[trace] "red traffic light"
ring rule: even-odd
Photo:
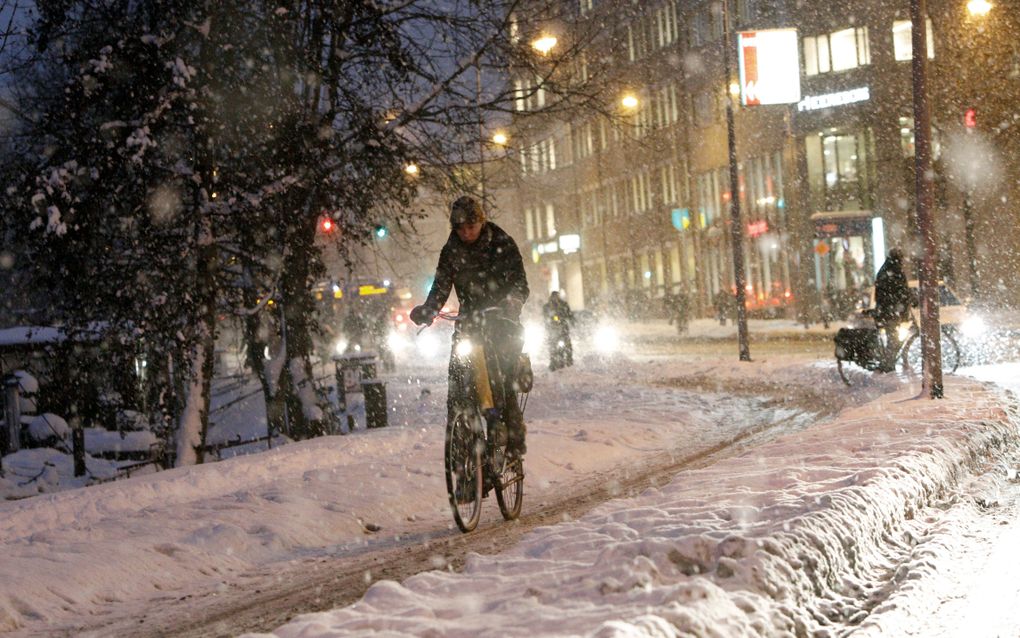
[[[330,218],[325,218],[321,220],[320,226],[321,230],[326,233],[330,233],[334,230],[335,226],[334,222]]]
[[[966,128],[975,128],[977,123],[976,118],[976,109],[972,108],[968,108],[965,112],[964,119],[964,123]]]

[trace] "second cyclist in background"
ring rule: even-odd
[[[573,357],[570,325],[573,321],[573,314],[567,302],[560,295],[559,291],[552,291],[548,300],[543,306],[547,348],[549,353],[549,370],[555,370],[573,365]]]

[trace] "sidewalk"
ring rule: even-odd
[[[820,323],[814,323],[807,329],[800,323],[787,319],[764,320],[760,319],[748,319],[748,331],[752,339],[759,335],[776,338],[800,338],[823,339],[832,338],[840,327],[848,325],[844,322],[832,322],[827,329]],[[675,327],[668,324],[665,319],[657,320],[630,322],[624,321],[618,325],[626,338],[635,338],[641,340],[649,338],[678,337]],[[716,319],[700,318],[691,322],[687,333],[679,338],[702,339],[735,339],[737,335],[737,325],[729,320],[724,327]]]

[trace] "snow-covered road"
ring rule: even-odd
[[[59,634],[106,626],[115,619],[144,618],[146,607],[180,605],[185,617],[189,596],[222,590],[237,580],[256,590],[272,587],[273,565],[298,569],[307,557],[357,553],[400,540],[455,534],[446,500],[441,460],[444,394],[441,365],[418,369],[409,382],[390,381],[391,427],[285,446],[263,454],[2,504],[0,508],[0,627],[33,631],[43,626]],[[554,376],[542,371],[528,408],[530,449],[525,510],[557,501],[583,480],[602,480],[614,494],[612,471],[687,458],[778,420],[792,431],[813,422],[800,405],[786,405],[769,399],[677,390],[671,379],[711,378],[723,383],[715,369],[730,362],[712,361],[696,364],[590,359]],[[486,503],[482,525],[499,524],[500,518],[494,503]],[[814,375],[795,357],[786,366],[789,374]],[[735,375],[734,382],[758,384],[756,375]]]

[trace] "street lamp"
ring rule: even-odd
[[[967,4],[967,9],[970,15],[977,17],[983,17],[987,15],[994,6],[987,0],[970,0]]]
[[[417,176],[420,170],[417,164],[412,161],[404,166],[404,171],[407,175],[412,176]]]
[[[629,110],[633,110],[637,108],[639,104],[639,100],[635,95],[631,93],[627,93],[622,96],[621,100],[621,104],[625,109]]]
[[[558,41],[556,37],[551,35],[546,34],[539,37],[531,43],[532,48],[542,55],[548,55],[551,50],[555,47]]]
[[[509,140],[508,136],[504,132],[498,131],[492,136],[492,142],[496,145],[501,147],[506,146]]]
[[[723,39],[723,64],[726,84],[729,84],[726,99],[726,116],[730,185],[730,229],[735,288],[735,299],[737,308],[738,346],[739,361],[751,361],[747,323],[745,279],[745,268],[743,254],[743,233],[740,204],[739,174],[737,160],[733,104],[734,94],[731,79],[730,48],[732,43],[728,2],[723,0],[722,5]]]

